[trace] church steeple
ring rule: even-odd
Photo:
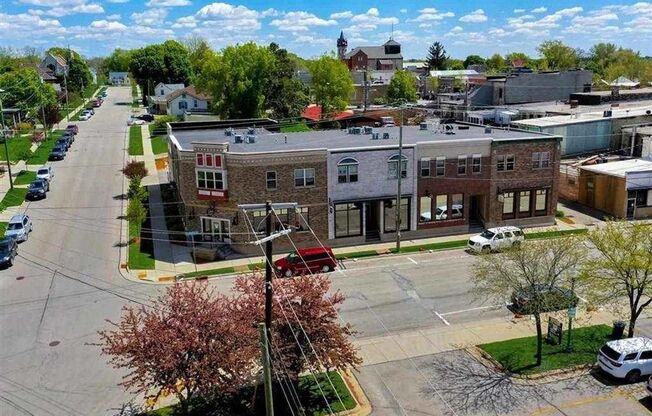
[[[343,31],[341,31],[340,36],[337,40],[337,42],[338,58],[342,60],[345,59],[345,55],[347,50],[348,45],[348,41],[344,38]]]

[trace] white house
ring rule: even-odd
[[[167,95],[174,91],[186,88],[184,84],[167,84],[160,82],[154,87],[154,91],[153,97],[162,97]]]
[[[159,99],[159,110],[163,110],[169,115],[181,116],[187,112],[207,112],[209,108],[210,99],[207,95],[197,92],[194,86],[189,86],[185,88],[176,90]]]
[[[115,85],[124,85],[130,83],[129,79],[128,72],[124,72],[112,71],[110,73],[109,71],[109,76],[108,80],[110,84]]]

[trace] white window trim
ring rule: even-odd
[[[293,179],[295,188],[308,188],[315,187],[316,185],[316,173],[315,168],[297,168],[299,169],[294,169]],[[297,176],[296,175],[297,171],[303,171],[302,180],[303,178],[303,185],[297,185],[296,180],[297,180]],[[313,184],[311,185],[307,185],[306,182],[306,178],[309,177],[305,174],[309,171],[312,171]]]
[[[465,155],[458,155],[457,160],[457,175],[459,176],[463,176],[468,174],[468,156],[464,154]],[[459,169],[460,169],[461,166],[464,166],[464,173],[460,173]],[[459,163],[463,160],[463,164]]]
[[[218,191],[228,191],[227,173],[225,170],[219,169],[214,169],[208,168],[202,167],[204,168],[195,168],[195,180],[196,178],[195,184],[197,189],[208,189]],[[210,188],[200,188],[198,182],[198,171],[209,172],[218,172],[222,174],[222,185],[223,185],[222,189]]]
[[[359,162],[356,158],[350,157],[346,157],[342,159],[337,163],[337,183],[339,184],[350,183],[354,183],[359,181]],[[338,169],[341,167],[346,167],[346,181],[342,182],[339,181],[340,174]],[[349,167],[356,166],[357,170],[356,174],[357,178],[355,182],[350,180],[351,175]]]
[[[474,154],[472,155],[471,172],[473,174],[480,174],[482,171],[482,155],[480,154]],[[474,165],[475,160],[478,160],[479,162],[477,166],[479,167],[479,168],[478,172],[474,172],[474,168],[475,164]]]
[[[420,177],[427,177],[431,177],[431,159],[429,158],[421,158],[419,162],[419,173]],[[423,176],[422,173],[424,169],[423,166],[425,163],[427,166],[428,174],[427,176]]]
[[[231,242],[230,234],[231,232],[231,219],[212,217],[201,216],[200,219],[201,234],[209,234],[204,232],[203,227],[204,220],[208,220],[212,223],[213,222],[221,222],[219,223],[225,222],[227,223],[228,231],[227,233],[220,233],[226,236],[223,237],[224,242]],[[221,224],[220,225],[220,229],[222,229]],[[213,232],[211,235],[215,235]]]
[[[387,177],[393,180],[397,180],[399,175],[402,175],[403,171],[402,166],[404,161],[405,165],[405,177],[401,176],[402,179],[405,179],[409,177],[408,164],[408,157],[404,154],[401,155],[401,160],[399,163],[398,158],[399,154],[397,153],[387,158]],[[395,177],[390,174],[390,166],[393,164],[397,164],[397,173]]]
[[[446,176],[446,157],[444,156],[440,156],[436,158],[435,171],[435,177],[442,177]],[[440,161],[443,162],[443,167],[444,171],[443,174],[439,175],[437,172],[438,166],[437,166]]]
[[[271,191],[278,190],[278,176],[277,171],[270,170],[265,172],[265,178],[266,190]],[[268,173],[274,173],[274,182],[276,186],[274,188],[270,188],[268,185],[268,184],[270,180],[268,177]]]

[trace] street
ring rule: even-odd
[[[3,334],[0,346],[0,415],[114,415],[121,404],[133,398],[119,386],[121,372],[111,369],[95,344],[98,340],[97,331],[107,327],[106,319],[118,319],[122,307],[131,301],[148,306],[150,299],[166,287],[127,280],[121,275],[120,264],[123,236],[123,176],[120,171],[125,159],[126,120],[130,111],[131,89],[111,87],[106,103],[90,121],[78,123],[81,130],[65,161],[52,163],[56,175],[47,199],[27,204],[25,211],[33,219],[34,231],[28,241],[20,245],[16,265],[0,272],[0,330]],[[512,316],[502,304],[486,304],[472,295],[471,267],[475,257],[460,249],[345,262],[345,268],[331,273],[333,289],[342,291],[348,297],[340,312],[341,321],[351,323],[357,332],[353,341],[362,348],[367,341],[384,337],[399,338],[416,333],[445,338],[459,329],[469,330],[487,324],[508,326]],[[464,360],[464,352],[443,349],[428,355],[412,354],[408,359],[398,360],[377,357],[367,362],[358,374],[362,386],[372,403],[375,415],[457,414],[450,400],[438,390],[448,381],[439,377],[436,359]],[[563,384],[548,386],[557,393],[516,409],[504,408],[504,413],[523,414],[547,405],[608,393],[612,390],[587,376],[578,382],[583,388],[565,389]],[[221,277],[210,281],[220,291],[229,291],[234,277]],[[485,414],[483,409],[474,409],[468,414]]]

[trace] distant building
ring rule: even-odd
[[[39,65],[37,69],[40,79],[45,83],[51,84],[57,92],[61,92],[61,81],[63,80],[64,76],[68,74],[68,67],[66,59],[58,55],[54,55],[50,53],[47,53]]]
[[[210,97],[202,93],[197,92],[194,86],[189,86],[181,89],[175,89],[171,92],[163,96],[154,96],[150,97],[150,106],[153,113],[182,116],[186,113],[205,113],[209,111],[210,103]],[[159,87],[157,92],[161,92]]]
[[[153,96],[156,97],[162,97],[172,92],[178,90],[186,88],[183,83],[177,84],[167,84],[160,82],[154,87]]]
[[[112,85],[125,85],[130,83],[129,77],[129,73],[125,72],[111,71],[109,74],[108,82]]]
[[[342,31],[337,41],[338,57],[345,61],[350,70],[375,70],[394,71],[403,69],[403,57],[401,54],[401,45],[391,38],[381,46],[363,46],[357,47],[347,53],[348,42],[344,37]]]

